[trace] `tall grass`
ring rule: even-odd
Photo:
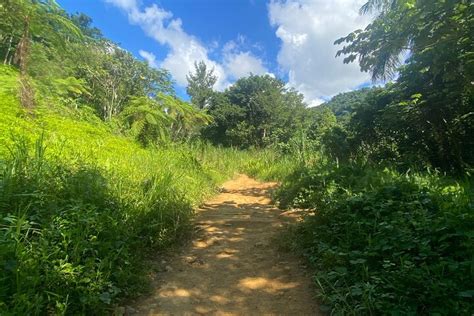
[[[186,231],[194,206],[213,193],[219,183],[237,171],[240,161],[232,161],[235,153],[204,146],[198,148],[172,147],[161,150],[144,151],[138,148],[134,151],[121,150],[121,155],[108,151],[102,151],[95,155],[67,154],[63,146],[61,151],[54,152],[58,145],[41,137],[33,144],[26,138],[17,138],[9,149],[9,154],[0,158],[0,256],[5,265],[1,271],[0,302],[0,311],[15,314],[36,314],[48,311],[61,314],[90,313],[110,309],[116,298],[133,295],[140,291],[143,280],[142,260],[147,253],[164,248],[177,239]],[[226,158],[225,162],[214,159],[215,155]]]
[[[0,314],[30,315],[41,314],[103,314],[111,311],[122,298],[133,296],[144,290],[145,276],[144,258],[150,253],[156,253],[182,237],[187,231],[194,207],[213,194],[220,183],[255,164],[249,162],[256,154],[232,149],[217,148],[201,143],[187,145],[171,144],[156,149],[145,149],[132,140],[114,132],[114,128],[97,119],[86,110],[74,111],[40,99],[37,110],[27,113],[20,108],[16,94],[17,74],[11,68],[0,67],[0,263]],[[256,157],[260,166],[269,156]]]
[[[243,172],[258,179],[263,180],[281,181],[294,172],[298,167],[304,164],[295,156],[291,154],[282,154],[277,151],[269,149],[261,149],[259,150],[251,150],[245,154],[249,155],[243,166]]]

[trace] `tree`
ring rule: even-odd
[[[370,71],[374,80],[390,78],[395,74],[400,63],[400,56],[405,51],[411,51],[411,61],[425,55],[430,55],[435,58],[432,65],[443,66],[436,62],[447,53],[461,58],[464,64],[473,58],[472,54],[464,55],[472,51],[473,44],[470,38],[473,25],[473,2],[468,0],[449,1],[437,0],[430,1],[416,0],[369,0],[361,9],[361,13],[379,13],[374,21],[364,30],[358,30],[336,41],[335,44],[348,43],[336,55],[349,55],[343,60],[346,64],[358,59],[362,71]],[[437,56],[432,56],[435,51]],[[473,66],[469,66],[471,71]]]
[[[210,115],[213,119],[211,123],[203,129],[201,133],[204,138],[216,145],[220,144],[226,146],[241,146],[245,139],[240,138],[238,134],[230,132],[236,129],[240,122],[245,121],[245,110],[237,105],[231,104],[226,94],[221,92],[214,92],[209,102],[210,104],[207,110]]]
[[[201,111],[182,101],[172,96],[160,93],[154,97],[133,97],[120,115],[125,123],[129,133],[145,146],[171,140],[183,140],[193,136],[198,126],[207,124],[211,121],[210,117]]]
[[[71,21],[79,28],[84,35],[94,40],[102,40],[104,39],[101,31],[97,28],[92,26],[92,18],[83,13],[77,13],[70,15],[70,17]]]
[[[34,94],[32,86],[28,78],[28,62],[30,54],[30,48],[33,40],[40,42],[44,45],[60,45],[65,42],[67,38],[80,38],[83,36],[80,30],[66,17],[64,12],[54,0],[41,1],[25,0],[9,0],[0,6],[0,20],[4,21],[0,26],[7,35],[2,35],[2,39],[6,39],[8,43],[4,53],[4,64],[12,62],[19,66],[21,76],[20,87],[20,99],[22,104],[26,107],[32,107],[34,104]]]
[[[210,100],[209,112],[214,118],[214,123],[209,126],[204,133],[207,137],[211,137],[214,143],[243,147],[255,146],[261,147],[288,141],[301,124],[304,114],[305,106],[302,95],[291,89],[286,88],[283,82],[268,75],[258,76],[252,75],[245,78],[241,78],[222,94],[216,92]]]
[[[247,136],[253,145],[258,146],[263,146],[282,141],[287,141],[298,126],[297,125],[301,122],[305,107],[302,95],[291,89],[286,88],[284,83],[280,80],[268,75],[259,76],[255,75],[251,75],[248,77],[239,79],[234,85],[230,87],[226,93],[230,102],[242,108],[246,112],[245,120],[251,128],[247,130],[252,132]],[[278,133],[278,138],[272,137]]]
[[[135,97],[131,99],[129,104],[121,114],[122,118],[126,124],[131,135],[135,137],[139,142],[145,146],[160,140],[163,141],[169,137],[169,129],[167,128],[172,121],[172,119],[165,111],[161,104],[155,100],[147,97],[141,96],[143,97]]]
[[[309,123],[308,133],[308,138],[317,142],[318,144],[320,141],[322,136],[326,133],[333,127],[337,124],[336,115],[327,107],[321,106],[317,106],[319,107],[312,108],[308,110],[311,120]]]
[[[327,108],[331,110],[340,122],[344,123],[348,122],[350,118],[357,109],[365,105],[367,96],[372,90],[378,88],[363,88],[358,90],[347,92],[341,93],[335,96],[330,100],[314,109],[321,108]]]
[[[384,131],[390,134],[390,139],[400,148],[412,153],[419,152],[421,158],[433,166],[446,170],[460,170],[474,163],[474,89],[471,81],[474,76],[474,43],[471,36],[474,31],[474,2],[466,0],[449,1],[439,0],[428,1],[420,0],[370,0],[362,7],[362,11],[377,13],[375,20],[364,30],[358,30],[336,41],[336,44],[346,43],[337,55],[346,55],[344,62],[349,63],[358,60],[362,71],[370,71],[374,80],[392,78],[395,73],[399,74],[396,84],[390,88],[391,102],[383,105],[376,116],[385,122],[382,126],[400,127],[389,132],[386,128],[380,128],[379,133]],[[410,52],[409,58],[401,65],[400,55],[407,51]],[[413,140],[412,145],[406,143],[407,138]]]
[[[54,0],[43,1],[23,0],[17,0],[13,1],[6,1],[0,8],[0,18],[5,21],[2,24],[2,30],[6,31],[9,43],[8,48],[5,52],[4,62],[8,61],[13,47],[14,49],[14,56],[13,60],[20,68],[21,73],[26,75],[27,69],[27,63],[29,55],[29,50],[32,40],[39,41],[45,44],[60,45],[66,42],[66,38],[81,38],[83,35],[78,27],[76,27],[72,21],[68,19],[64,12]]]
[[[196,106],[197,108],[202,109],[209,105],[209,101],[212,95],[213,91],[213,87],[217,80],[217,76],[214,75],[214,68],[208,71],[206,65],[204,61],[199,62],[194,64],[195,69],[195,73],[190,73],[186,76],[188,83],[187,92],[191,99],[192,104]]]
[[[109,120],[114,116],[120,113],[133,97],[142,97],[155,96],[161,93],[172,93],[171,81],[169,73],[162,69],[154,69],[148,66],[145,62],[136,60],[131,54],[112,43],[108,42],[101,42],[91,51],[85,52],[87,58],[78,70],[78,75],[86,79],[89,85],[95,91],[91,100],[104,120]]]
[[[168,114],[174,119],[170,127],[171,136],[174,141],[180,141],[184,140],[187,141],[198,135],[202,127],[207,125],[212,122],[212,117],[207,114],[205,110],[198,109],[187,102],[183,101],[176,97],[168,95],[162,95],[161,97]]]

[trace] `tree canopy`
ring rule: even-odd
[[[374,80],[390,78],[398,74],[395,84],[387,86],[386,91],[372,101],[372,105],[364,110],[365,115],[371,115],[371,126],[363,125],[372,130],[371,136],[375,135],[399,148],[400,153],[412,153],[438,168],[460,170],[474,163],[473,140],[467,135],[473,135],[474,117],[473,106],[474,87],[471,82],[474,77],[474,48],[472,38],[474,27],[474,4],[470,1],[413,1],[409,0],[397,1],[370,0],[362,7],[361,12],[377,14],[375,20],[364,30],[358,30],[336,41],[336,44],[346,43],[337,55],[346,55],[344,62],[349,63],[358,60],[362,71],[370,71]],[[408,54],[407,60],[402,64],[400,59],[403,53]],[[362,114],[358,114],[358,120],[362,119]]]
[[[208,113],[215,118],[213,123],[206,128],[203,135],[216,144],[231,145],[239,147],[246,147],[255,146],[260,147],[287,141],[295,131],[303,118],[305,106],[302,95],[291,89],[286,88],[283,82],[268,75],[259,76],[255,75],[239,79],[224,92],[215,92],[210,100]]]
[[[188,85],[186,90],[188,94],[191,98],[191,103],[200,109],[203,109],[209,105],[209,101],[211,97],[213,92],[213,88],[217,80],[217,76],[214,73],[214,69],[208,70],[205,61],[201,61],[194,64],[195,69],[195,73],[189,73],[187,76]]]

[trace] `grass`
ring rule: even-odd
[[[301,165],[301,162],[293,156],[289,154],[280,154],[273,150],[267,149],[262,150],[254,150],[247,153],[249,157],[243,167],[244,172],[263,181],[273,180],[271,181],[281,181],[296,170],[297,167]]]
[[[19,106],[17,95],[18,73],[9,67],[0,67],[0,260],[3,264],[0,274],[0,315],[32,314],[109,314],[122,299],[142,293],[146,285],[144,259],[149,253],[162,250],[177,241],[188,230],[193,208],[214,193],[219,184],[240,171],[248,171],[263,178],[282,177],[278,157],[271,153],[244,152],[231,149],[216,148],[203,143],[187,144],[168,144],[160,148],[145,149],[131,139],[116,133],[112,125],[105,124],[85,109],[77,111],[54,103],[54,98],[37,95],[38,105],[34,111],[28,113]],[[287,160],[284,164],[290,168],[291,162]]]

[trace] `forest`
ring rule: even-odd
[[[339,63],[356,63],[379,84],[339,94],[317,107],[308,107],[301,93],[276,76],[251,74],[241,78],[222,91],[214,89],[218,74],[203,61],[197,61],[187,77],[189,102],[178,96],[170,72],[141,60],[104,35],[84,13],[69,14],[53,0],[1,0],[0,11],[0,315],[117,315],[117,308],[150,291],[150,258],[162,257],[190,237],[197,207],[219,192],[220,185],[240,173],[260,180],[279,182],[271,197],[278,208],[303,210],[302,220],[278,233],[282,250],[305,261],[321,313],[333,315],[472,315],[474,311],[474,85],[474,4],[468,0],[367,0],[360,13],[374,16],[370,25],[335,41]]]

